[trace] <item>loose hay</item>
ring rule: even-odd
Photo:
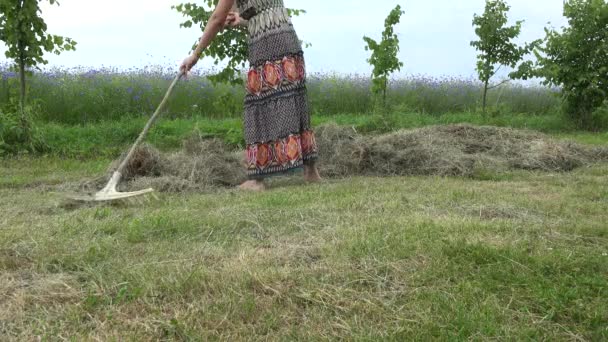
[[[123,174],[123,180],[128,181],[140,177],[146,177],[150,176],[155,177],[162,175],[164,166],[168,164],[166,160],[157,149],[148,144],[143,144],[135,150],[133,155],[122,174]],[[110,167],[112,172],[117,169],[120,163],[126,156],[126,151],[118,160],[114,161]]]
[[[570,171],[576,168],[596,162],[608,160],[608,148],[590,148],[570,142],[557,141],[541,133],[507,128],[470,126],[465,124],[437,126],[401,131],[383,135],[361,135],[352,128],[330,124],[316,128],[316,133],[320,155],[319,166],[324,177],[422,175],[457,176],[473,176],[481,171],[501,172],[517,169],[555,172]],[[218,139],[205,140],[197,133],[184,141],[182,151],[170,154],[163,154],[149,145],[142,146],[128,167],[125,176],[127,190],[151,187],[164,192],[178,192],[222,186],[232,187],[246,179],[242,151],[235,151]]]
[[[140,178],[133,178],[127,185],[128,189],[139,189],[151,187],[161,192],[181,192],[191,190],[198,190],[210,187],[221,186],[234,186],[241,183],[246,177],[240,153],[231,151],[227,145],[218,139],[205,139],[197,132],[183,142],[183,147],[181,151],[164,156],[147,163],[136,161],[136,166],[143,165],[149,165],[159,171],[158,174],[133,167],[139,171]],[[158,151],[148,145],[141,148],[151,151],[137,155],[139,156],[152,156],[161,155]],[[158,160],[162,165],[155,164]]]

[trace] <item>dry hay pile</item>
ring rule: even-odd
[[[557,141],[543,134],[531,131],[485,126],[460,125],[435,126],[410,130],[404,130],[380,136],[365,136],[357,134],[353,129],[334,125],[320,127],[316,132],[325,175],[332,177],[341,177],[355,175],[373,175],[378,176],[407,175],[471,176],[480,170],[504,171],[515,169],[551,171],[570,171],[578,167],[598,161],[608,160],[608,149],[604,148],[591,149],[575,143]]]
[[[163,154],[150,145],[144,145],[138,148],[122,177],[126,182],[126,190],[141,189],[151,187],[162,192],[179,192],[191,190],[199,190],[212,187],[225,186],[234,186],[241,183],[245,178],[245,173],[241,153],[232,151],[228,146],[218,139],[204,139],[197,133],[184,141],[182,150],[178,152],[169,154]],[[112,169],[116,169],[117,161],[112,165]]]
[[[404,130],[384,135],[371,136],[358,134],[354,129],[335,125],[326,125],[315,129],[321,157],[319,164],[324,177],[417,175],[472,176],[481,170],[497,172],[516,169],[550,171],[568,171],[598,161],[608,161],[608,148],[589,148],[575,143],[558,141],[536,132],[506,128],[460,125],[436,126],[410,130]],[[242,151],[233,150],[219,140],[205,140],[197,133],[185,141],[180,152],[164,155],[152,147],[145,145],[140,148],[125,172],[126,190],[152,187],[160,191],[175,192],[222,186],[235,186],[245,179]]]

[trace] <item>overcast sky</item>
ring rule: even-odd
[[[469,76],[474,74],[475,52],[468,44],[475,36],[471,23],[473,14],[483,12],[485,0],[365,0],[285,0],[286,6],[305,9],[308,13],[294,20],[294,24],[301,39],[313,45],[305,50],[309,72],[370,73],[371,69],[366,62],[369,53],[364,50],[363,36],[368,35],[375,39],[380,37],[385,17],[396,4],[400,4],[406,12],[396,30],[401,39],[401,58],[405,65],[402,75],[419,74],[434,76]],[[60,0],[61,6],[43,6],[43,15],[48,24],[50,33],[71,37],[78,42],[77,51],[64,53],[60,56],[47,56],[52,65],[70,67],[81,66],[95,68],[103,65],[124,68],[139,68],[148,65],[177,65],[187,54],[191,45],[200,34],[200,29],[179,29],[179,24],[183,19],[180,14],[170,8],[174,4],[197,0]],[[553,26],[560,27],[565,23],[562,13],[562,0],[508,0],[511,7],[510,17],[512,21],[520,19],[525,20],[520,41],[529,41],[544,36],[543,29],[549,21]],[[210,60],[199,64],[198,68],[211,68]]]

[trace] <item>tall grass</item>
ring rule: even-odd
[[[121,70],[109,68],[97,69],[76,68],[70,69],[56,69],[33,73],[29,78],[29,99],[40,106],[39,120],[68,124],[79,124],[119,119],[127,115],[136,116],[151,113],[162,97],[174,74],[173,68],[157,67],[145,67],[137,69]],[[392,80],[388,97],[389,106],[399,111],[434,115],[458,112],[472,112],[478,108],[482,86],[475,80],[449,77],[433,78],[422,76],[412,76],[407,78]],[[214,85],[209,82],[203,73],[194,76],[177,87],[168,107],[168,118],[187,118],[203,116],[209,118],[232,118],[241,116],[243,99],[245,92],[242,86]],[[309,74],[308,90],[311,107],[314,113],[323,115],[350,114],[362,114],[372,112],[373,106],[369,77],[361,75]],[[538,115],[555,112],[560,102],[550,89],[515,85],[508,85],[491,92],[489,100],[493,112]],[[15,74],[0,66],[0,107],[15,97],[18,85]]]

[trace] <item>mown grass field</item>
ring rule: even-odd
[[[203,193],[162,194],[141,203],[73,207],[62,199],[62,185],[105,173],[114,148],[98,155],[76,152],[44,157],[3,159],[0,168],[0,340],[316,340],[337,339],[360,340],[561,340],[598,341],[608,339],[608,165],[600,164],[567,173],[512,172],[496,175],[489,181],[464,178],[415,177],[331,179],[317,185],[305,185],[297,176],[272,181],[269,191],[257,194],[224,189]],[[557,135],[582,142],[606,144],[605,134],[582,134],[573,132]],[[166,121],[151,139],[166,142],[180,125]],[[93,137],[76,130],[63,130],[67,136]]]

